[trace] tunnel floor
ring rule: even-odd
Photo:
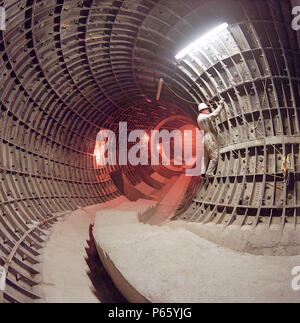
[[[134,206],[141,207],[141,203],[128,202],[125,198],[120,198],[118,211],[115,201],[75,211],[55,225],[43,253],[42,281],[39,287],[43,296],[39,302],[72,303],[127,303],[126,299],[121,295],[97,259],[92,245],[91,227],[94,223],[96,213],[100,210],[115,210],[115,215],[106,217],[111,221],[109,231],[100,221],[94,229],[94,236],[97,244],[98,239],[104,239],[108,249],[105,250],[117,268],[122,268],[121,272],[124,276],[142,295],[146,294],[151,302],[183,303],[192,302],[299,302],[298,294],[291,288],[293,277],[291,273],[293,267],[300,263],[300,256],[287,256],[283,257],[259,256],[238,252],[212,243],[183,228],[165,224],[161,226],[151,226],[140,223],[138,230],[135,222],[132,227],[126,225],[126,216],[122,212],[127,209],[134,212]],[[138,242],[135,241],[137,236],[143,237]],[[109,249],[110,243],[114,243],[114,248]],[[149,229],[154,237],[149,236]],[[147,267],[148,262],[153,265]]]
[[[137,297],[142,294],[151,303],[177,303],[228,302],[232,303],[257,302],[288,302],[295,303],[299,302],[299,295],[292,287],[292,281],[295,280],[291,270],[300,262],[300,256],[260,256],[238,252],[214,244],[183,228],[173,228],[168,225],[156,226],[146,225],[134,220],[132,214],[120,214],[113,216],[104,212],[97,214],[93,231],[97,249],[101,248],[119,270],[130,285],[134,287],[138,293]],[[132,302],[137,302],[133,297]]]
[[[162,224],[171,219],[172,229],[184,226],[187,240],[194,234],[201,254],[190,254],[191,258],[203,257],[213,267],[206,267],[200,263],[198,273],[215,272],[215,280],[199,280],[199,284],[214,283],[217,297],[224,294],[219,285],[231,292],[231,283],[238,288],[240,271],[247,274],[251,268],[262,274],[245,276],[245,281],[258,286],[255,277],[269,279],[268,255],[276,256],[287,276],[283,281],[283,271],[274,271],[274,287],[268,294],[292,300],[290,265],[299,266],[300,245],[300,49],[298,0],[189,0],[185,1],[163,0],[0,0],[0,303],[63,302],[106,302],[122,301],[116,290],[110,295],[111,285],[100,263],[96,263],[90,233],[96,211],[105,208],[119,209],[122,204],[131,201],[130,210],[138,211],[142,200],[148,210],[140,220],[145,224]],[[190,148],[205,157],[211,145],[210,158],[217,165],[214,175],[199,184],[201,170],[190,182],[179,175],[189,170],[188,155],[177,166],[178,148]],[[204,136],[219,143],[213,146],[205,140],[201,150],[197,138],[184,138],[186,130],[197,133],[199,128],[212,134]],[[212,113],[208,127],[198,118],[204,103]],[[170,137],[156,142],[151,134],[156,130],[170,132]],[[188,243],[178,237],[178,260],[184,259],[185,253],[180,246]],[[225,248],[218,262],[211,256],[220,250],[218,246]],[[165,155],[170,155],[171,165],[164,163]],[[175,140],[174,131],[185,140]],[[265,260],[267,266],[263,274],[260,270]],[[95,279],[97,270],[103,279]],[[251,262],[259,258],[257,267]],[[247,259],[241,265],[237,259]],[[221,100],[225,105],[220,113]],[[105,146],[110,152],[106,158]]]
[[[116,205],[116,200],[103,204],[89,207],[72,212],[70,215],[64,218],[53,227],[42,256],[41,281],[39,288],[39,292],[42,297],[38,302],[57,303],[97,303],[101,302],[110,303],[124,303],[126,301],[113,284],[110,278],[103,268],[100,260],[95,253],[93,246],[93,241],[90,235],[96,212]],[[127,201],[124,197],[118,198],[118,203],[121,204]]]
[[[69,216],[54,226],[42,255],[43,259],[41,272],[42,278],[40,286],[42,294],[41,302],[54,303],[65,303],[69,302],[74,303],[78,302],[85,303],[99,303],[98,298],[92,289],[92,283],[88,275],[89,267],[86,261],[89,236],[89,227],[93,220],[93,215],[89,212],[81,210],[74,212]]]

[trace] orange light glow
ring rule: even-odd
[[[103,144],[105,143],[97,142],[94,150],[94,155],[96,159],[96,163],[98,167],[99,166],[102,165],[102,161],[105,156],[104,155],[103,146],[104,148]]]

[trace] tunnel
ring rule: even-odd
[[[71,218],[73,212],[107,204],[119,205],[119,201],[134,203],[162,201],[173,188],[173,210],[170,227],[183,228],[208,241],[237,252],[245,252],[256,256],[293,257],[300,255],[300,150],[300,68],[299,33],[293,27],[297,12],[293,14],[293,8],[300,4],[292,0],[177,0],[12,0],[0,2],[3,26],[0,31],[0,146],[0,281],[2,278],[1,303],[26,303],[43,301],[40,291],[42,283],[44,251],[50,236],[66,215]],[[185,167],[169,167],[165,165],[98,165],[99,144],[96,136],[104,129],[117,133],[120,142],[120,122],[127,123],[128,132],[141,128],[148,135],[155,129],[174,129],[197,128],[198,104],[204,102],[214,111],[221,99],[224,103],[224,110],[214,122],[220,148],[217,169],[214,176],[206,178],[185,176]],[[228,26],[217,35],[178,58],[177,54],[202,35],[224,23]],[[85,230],[89,236],[89,222]]]

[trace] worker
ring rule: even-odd
[[[202,177],[208,176],[206,177],[214,176],[218,161],[219,155],[219,146],[216,134],[211,121],[215,119],[221,112],[225,105],[224,101],[220,101],[218,106],[216,110],[211,114],[209,107],[204,103],[199,104],[198,109],[200,113],[197,120],[198,125],[200,130],[204,131],[204,146],[205,150],[203,163],[202,166]]]

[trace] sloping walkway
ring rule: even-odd
[[[186,191],[191,180],[191,177],[188,177],[184,174],[179,177],[174,177],[173,181],[171,182],[164,188],[165,192],[160,192],[161,196],[155,212],[151,218],[143,222],[153,225],[160,225],[165,223],[169,220],[174,217],[177,209],[185,195]]]
[[[88,274],[90,269],[86,261],[87,256],[86,249],[89,247],[87,241],[90,240],[90,226],[94,224],[94,220],[97,210],[114,209],[116,213],[119,211],[135,211],[143,213],[156,205],[156,202],[144,200],[140,200],[136,202],[129,202],[125,197],[121,197],[116,200],[102,204],[91,206],[77,210],[62,218],[52,229],[47,242],[41,256],[41,275],[39,288],[39,293],[43,298],[38,302],[59,303],[98,303],[100,302],[95,293],[94,287]]]
[[[141,295],[151,302],[181,303],[212,302],[285,302],[300,303],[300,292],[292,290],[292,281],[296,278],[292,274],[292,269],[296,266],[300,266],[300,256],[257,256],[249,254],[244,254],[218,246],[205,240],[185,229],[174,229],[166,225],[162,226],[150,226],[132,220],[132,216],[128,217],[127,225],[123,213],[113,218],[101,213],[96,218],[93,233],[98,250],[103,250],[128,283]],[[122,219],[122,226],[119,225],[118,216]]]

